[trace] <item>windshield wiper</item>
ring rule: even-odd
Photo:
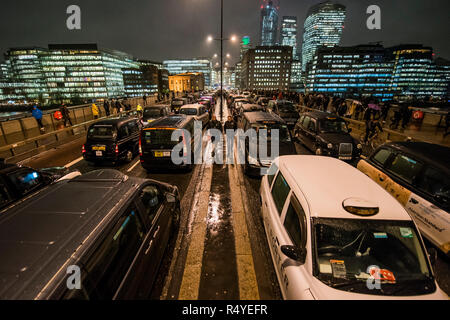
[[[366,281],[365,279],[359,279],[357,280],[350,280],[346,282],[338,283],[332,282],[329,284],[328,285],[333,288],[338,289],[340,289],[356,285],[359,285],[363,283],[364,283],[365,285]]]

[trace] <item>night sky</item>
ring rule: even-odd
[[[138,58],[160,61],[175,58],[186,58],[211,56],[219,50],[219,43],[207,43],[206,39],[209,34],[217,36],[220,30],[220,0],[82,0],[11,0],[1,2],[0,19],[0,61],[3,60],[3,54],[9,47],[24,46],[46,46],[50,43],[97,43],[102,47],[120,50],[131,54]],[[450,0],[340,0],[347,8],[347,16],[341,45],[355,45],[381,40],[386,47],[404,43],[418,43],[433,47],[437,57],[450,58],[450,43],[449,39],[450,21]],[[253,44],[258,44],[260,11],[261,0],[225,0],[225,36],[235,35],[239,36],[250,35]],[[304,22],[308,8],[312,5],[323,1],[317,0],[280,0],[280,23],[282,15],[297,15],[299,23],[299,43],[301,43]],[[71,31],[66,28],[66,8],[72,4],[80,5],[82,14],[82,30]],[[368,30],[366,26],[366,7],[374,3],[381,7],[382,29],[378,31]],[[239,55],[239,44],[226,43],[225,53],[230,52],[233,58],[231,62],[236,62]]]

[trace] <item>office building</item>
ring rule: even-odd
[[[357,98],[366,97],[373,97],[383,100],[391,100],[394,96],[394,92],[391,87],[391,83],[393,70],[393,58],[389,51],[384,48],[380,45],[361,45],[352,47],[320,47],[317,52],[312,62],[312,66],[307,76],[306,92],[310,92],[330,94],[341,97],[353,97]]]
[[[291,72],[292,58],[292,47],[286,46],[259,46],[254,49],[249,49],[246,53],[242,62],[241,77],[241,88],[249,90],[282,90],[284,91],[289,89]]]
[[[200,73],[185,73],[174,75],[169,75],[169,87],[170,91],[179,92],[190,92],[203,91],[205,82],[203,73],[199,72]]]
[[[138,68],[128,68],[122,69],[124,85],[125,93],[126,97],[141,97],[147,94],[147,96],[156,94],[159,92],[158,83],[159,80],[158,69],[157,67],[151,64],[144,63]]]
[[[291,75],[290,90],[297,92],[304,92],[304,85],[302,79],[302,68],[301,61],[299,60],[293,60],[291,68]]]
[[[293,49],[293,57],[296,61],[298,59],[297,52],[297,17],[293,16],[283,16],[282,20],[281,31],[280,44],[284,46],[291,46]]]
[[[168,70],[164,69],[158,69],[158,88],[159,92],[164,94],[169,92],[170,91],[169,86],[169,74]]]
[[[260,46],[273,46],[277,44],[278,24],[278,8],[274,5],[273,1],[269,0],[269,1],[265,0],[261,6],[260,31]]]
[[[242,64],[241,60],[240,62],[236,63],[235,68],[235,88],[240,89],[244,88],[243,87],[242,82]]]
[[[163,61],[163,65],[164,69],[167,69],[170,75],[175,75],[183,73],[203,73],[205,81],[205,86],[208,87],[212,85],[211,73],[212,65],[210,60],[206,58],[197,58],[193,59],[187,59],[171,60],[167,60]]]
[[[333,47],[339,44],[343,30],[346,13],[346,8],[342,5],[329,2],[325,2],[312,6],[308,12],[304,23],[302,52],[302,69],[305,73],[308,67],[308,63],[312,61],[316,52],[317,48],[322,46],[329,47]]]

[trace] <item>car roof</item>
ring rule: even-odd
[[[450,174],[450,148],[445,146],[423,142],[391,142],[384,145],[405,153],[407,153],[424,162],[432,165],[438,167],[449,174]]]
[[[253,110],[251,109],[256,108],[260,110],[263,109],[264,111],[264,107],[258,104],[253,104],[247,103],[249,104],[243,104],[242,107],[244,110]]]
[[[131,120],[137,120],[137,118],[133,117],[114,117],[116,118],[104,119],[106,120],[101,120],[91,125],[91,126],[95,126],[114,125],[120,125]]]
[[[400,203],[385,190],[375,182],[363,173],[354,167],[336,158],[310,155],[291,155],[278,157],[278,166],[290,186],[296,194],[303,194],[307,200],[309,206],[311,217],[386,220],[410,220],[412,219]],[[379,211],[376,215],[365,217],[352,214],[346,211],[343,207],[343,201],[350,198],[356,198],[365,200],[375,204],[379,207]]]
[[[253,123],[265,121],[276,121],[280,123],[285,123],[285,121],[277,115],[275,114],[262,111],[255,111],[253,112],[245,112],[244,117],[251,123]]]
[[[67,262],[73,260],[79,247],[105,218],[109,217],[116,204],[127,199],[127,194],[132,192],[137,186],[137,182],[143,180],[138,178],[129,178],[117,170],[103,169],[88,173],[70,180],[64,180],[44,189],[33,196],[13,207],[0,217],[0,249],[2,262],[0,266],[0,299],[34,299]],[[75,197],[77,201],[66,201]],[[118,201],[110,201],[117,196]]]
[[[191,108],[195,108],[197,109],[203,107],[205,107],[201,104],[195,103],[197,104],[188,104],[181,107],[181,109]]]
[[[171,115],[160,118],[150,123],[146,128],[167,127],[172,127],[179,128],[184,126],[186,122],[192,119],[192,117],[186,115],[178,114],[176,115]]]
[[[170,105],[166,104],[155,104],[157,105],[152,105],[144,107],[144,111],[146,109],[158,108],[161,109],[165,107],[170,107]]]
[[[307,112],[300,114],[302,115],[306,115],[312,117],[312,118],[321,120],[322,119],[326,119],[330,117],[339,119],[343,119],[341,117],[335,114],[329,113],[327,112],[315,111],[313,112]]]

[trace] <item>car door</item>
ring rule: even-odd
[[[414,187],[408,200],[405,207],[407,211],[411,214],[423,235],[439,248],[447,255],[450,250],[450,214],[446,210],[449,205],[448,200],[450,197],[450,178],[448,174],[434,166],[428,165],[418,178],[414,183]]]
[[[285,283],[286,279],[284,274],[281,269],[282,259],[282,255],[280,243],[280,236],[282,233],[281,215],[285,212],[285,207],[288,201],[286,201],[291,192],[291,190],[280,169],[273,183],[270,195],[264,204],[267,208],[262,211],[266,213],[263,218],[267,238],[274,266],[281,289],[284,297],[286,296],[283,283]]]
[[[82,257],[80,263],[86,271],[86,275],[83,281],[83,287],[88,298],[94,300],[131,299],[135,298],[141,284],[149,274],[147,273],[142,274],[142,255],[146,245],[145,240],[148,234],[136,205],[134,201],[132,201],[120,211],[116,220],[112,222],[110,226],[105,228],[92,247],[89,252]]]
[[[292,245],[306,252],[307,232],[307,224],[305,210],[293,191],[287,201],[287,203],[281,218],[281,224],[279,237],[280,247],[284,245]],[[308,272],[305,267],[305,260],[301,261],[293,260],[282,253],[280,248],[281,256],[281,263],[279,267],[279,271],[283,276],[283,281],[281,285],[284,286],[285,298],[290,300],[295,299],[303,299],[307,297],[306,291],[310,288]],[[306,199],[304,199],[304,203],[306,203]]]
[[[129,150],[130,150],[135,154],[137,154],[138,150],[139,142],[139,135],[141,127],[141,126],[140,122],[136,120],[131,120],[128,124],[130,135]]]
[[[146,247],[144,253],[143,272],[148,273],[148,277],[140,290],[139,296],[144,298],[147,293],[151,291],[155,279],[169,239],[173,206],[168,205],[164,194],[159,186],[151,183],[147,183],[140,188],[138,195],[137,202],[143,214],[150,236],[146,243]]]

